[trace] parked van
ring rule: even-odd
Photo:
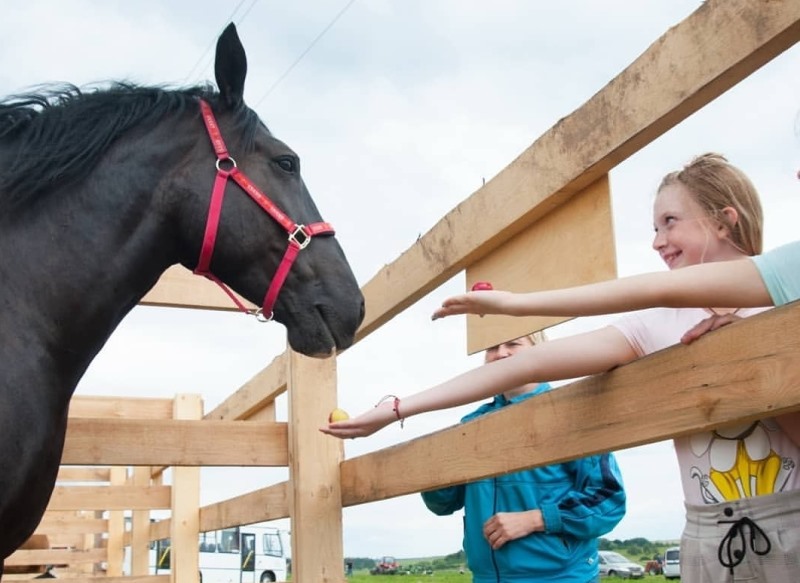
[[[680,549],[679,545],[674,547],[671,547],[665,550],[663,565],[663,574],[666,579],[680,578]]]

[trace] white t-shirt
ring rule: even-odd
[[[800,450],[780,428],[773,418],[766,418],[759,421],[678,438],[674,442],[686,502],[694,504],[710,504],[800,488],[800,472],[797,467],[800,462]],[[626,315],[612,324],[624,335],[639,356],[647,355],[678,343],[685,332],[711,314],[707,310],[696,308],[655,308]],[[745,308],[736,313],[744,317],[754,315],[769,308]]]

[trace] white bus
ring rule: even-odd
[[[199,534],[199,559],[200,583],[264,583],[286,580],[287,566],[283,537],[280,529],[260,526],[242,526]],[[151,543],[150,562],[152,574],[165,574],[170,572],[171,547],[169,538]]]

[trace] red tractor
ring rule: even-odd
[[[384,574],[393,575],[397,573],[400,567],[399,563],[395,559],[394,557],[389,556],[385,556],[369,571],[373,575]]]

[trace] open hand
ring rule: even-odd
[[[489,314],[506,313],[502,308],[513,295],[511,292],[482,290],[484,291],[469,292],[448,298],[442,304],[442,306],[435,311],[432,318],[434,320],[453,315],[466,314],[475,314],[482,315]]]
[[[342,439],[368,436],[397,420],[397,417],[393,411],[391,402],[386,401],[358,416],[347,420],[327,424],[319,429],[323,433]]]

